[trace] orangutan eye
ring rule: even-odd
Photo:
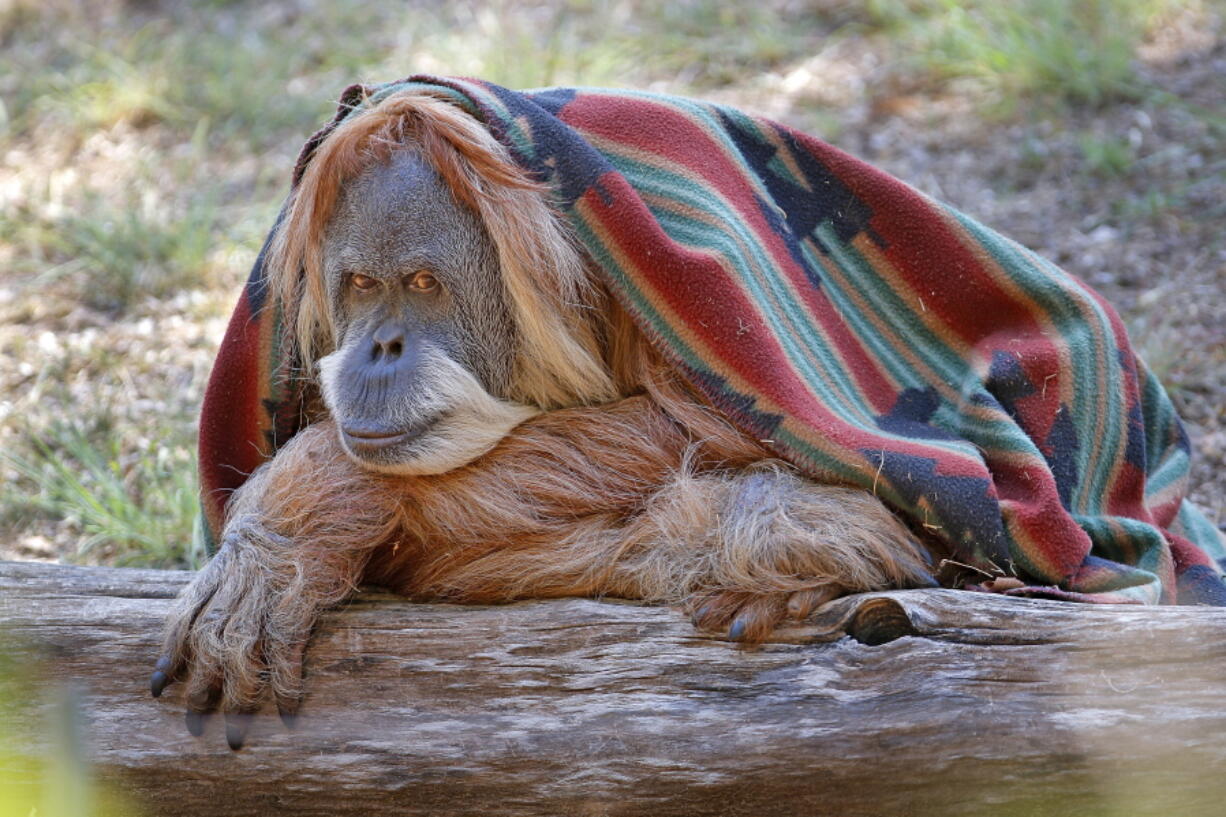
[[[353,288],[362,291],[370,291],[377,287],[379,283],[378,279],[359,274],[353,274],[350,278],[350,283]]]
[[[431,292],[438,288],[439,284],[437,279],[431,274],[425,271],[419,271],[414,273],[409,277],[408,286],[413,292],[426,293]]]

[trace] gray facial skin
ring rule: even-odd
[[[515,335],[493,244],[476,216],[454,200],[439,176],[412,152],[396,151],[389,163],[376,165],[346,185],[324,233],[324,269],[338,348],[319,362],[325,402],[337,423],[346,452],[361,464],[375,470],[399,473],[438,473],[462,465],[487,450],[512,427],[536,410],[505,401],[515,355]],[[428,292],[412,287],[418,272],[430,273],[439,284]]]

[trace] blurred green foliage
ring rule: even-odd
[[[177,213],[156,195],[138,201],[133,190],[118,204],[104,200],[96,191],[88,191],[76,207],[51,216],[20,207],[0,217],[0,237],[22,251],[16,265],[39,287],[66,280],[80,302],[96,310],[118,313],[126,311],[137,301],[148,298],[164,298],[182,290],[208,285],[214,251],[228,243],[213,199],[207,192],[187,202],[185,212]]]
[[[187,446],[167,446],[157,439],[139,448],[127,448],[110,422],[94,414],[91,429],[72,422],[56,422],[32,438],[33,454],[4,456],[32,488],[21,497],[26,510],[69,521],[82,533],[76,554],[120,566],[172,567],[200,567],[205,557],[201,546],[193,541],[192,528],[198,504],[194,457]]]
[[[140,809],[108,787],[97,784],[92,778],[86,756],[85,735],[78,704],[80,694],[50,678],[39,667],[28,662],[29,652],[14,649],[4,632],[0,632],[0,817],[138,817]],[[17,727],[19,713],[27,728]]]
[[[1004,2],[987,0],[867,0],[869,19],[891,31],[898,38],[903,56],[938,78],[960,78],[978,83],[999,112],[1011,114],[1026,108],[1071,105],[1094,105],[1139,96],[1144,90],[1134,70],[1136,51],[1150,25],[1161,16],[1193,3],[1183,0],[1015,0]]]
[[[1114,135],[1101,135],[1090,133],[1084,133],[1079,136],[1079,144],[1087,169],[1093,174],[1105,178],[1126,176],[1136,160],[1135,149],[1127,138]]]

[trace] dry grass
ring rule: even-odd
[[[480,75],[518,88],[546,84],[624,85],[717,98],[779,118],[827,138],[1019,238],[1094,283],[1124,310],[1140,347],[1166,381],[1187,419],[1199,455],[1196,495],[1213,516],[1226,517],[1226,166],[1226,41],[1221,0],[1099,0],[1085,4],[928,0],[776,0],[752,5],[698,0],[664,4],[645,0],[360,4],[308,0],[181,2],[174,0],[0,0],[0,245],[0,557],[67,558],[123,563],[188,564],[199,558],[190,544],[195,413],[225,317],[287,183],[289,168],[301,140],[330,113],[334,96],[352,80],[385,80],[419,70]]]

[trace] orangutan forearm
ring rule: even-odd
[[[817,604],[846,592],[925,582],[923,559],[908,532],[875,498],[863,492],[804,480],[701,412],[678,422],[656,396],[635,396],[607,406],[554,411],[526,421],[475,463],[443,474],[418,476],[377,475],[352,463],[331,421],[321,421],[299,433],[232,498],[221,551],[185,592],[167,635],[160,685],[192,668],[188,684],[189,724],[221,703],[237,744],[246,730],[243,712],[254,711],[267,688],[285,713],[295,712],[301,692],[301,653],[319,612],[341,601],[362,581],[380,584],[414,598],[483,602],[576,595],[607,595],[686,605],[700,627],[728,629],[729,637],[747,641],[763,640],[788,612],[801,617]]]

